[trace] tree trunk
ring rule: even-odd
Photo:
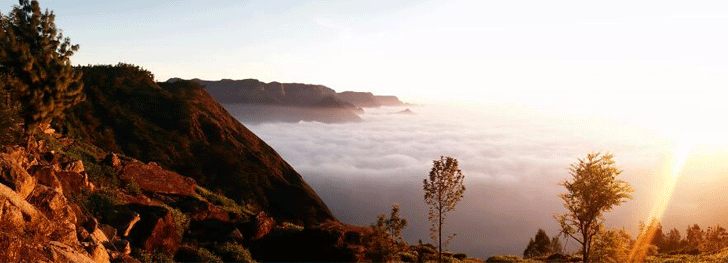
[[[588,262],[589,253],[588,248],[588,243],[585,239],[585,241],[582,245],[583,257],[583,262],[586,263]]]
[[[438,228],[439,226],[438,233],[438,237],[439,241],[438,248],[438,254],[439,262],[442,263],[443,263],[442,256],[442,210],[440,207],[439,211],[439,215]]]

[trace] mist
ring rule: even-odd
[[[623,170],[622,177],[635,189],[634,198],[607,214],[607,226],[625,228],[635,236],[638,222],[646,219],[659,193],[668,169],[674,142],[657,131],[612,117],[552,112],[539,108],[509,104],[487,104],[475,106],[430,106],[410,107],[414,115],[392,114],[405,108],[389,107],[366,109],[360,116],[362,121],[354,123],[299,122],[295,123],[248,123],[240,116],[235,116],[271,146],[300,173],[321,197],[341,222],[367,226],[375,221],[377,214],[388,213],[392,203],[400,203],[402,216],[411,223],[404,231],[405,240],[411,243],[430,242],[426,207],[423,201],[422,182],[429,172],[433,160],[443,156],[451,156],[458,159],[465,178],[466,196],[447,217],[444,233],[457,233],[447,249],[483,258],[496,254],[520,254],[540,227],[551,236],[559,233],[552,214],[563,212],[562,202],[557,195],[565,190],[557,184],[569,177],[568,166],[589,153],[597,151],[613,153],[618,167]],[[705,164],[702,160],[711,156],[715,157],[720,151],[703,147],[695,151],[706,158],[691,158],[662,223],[667,228],[676,227],[682,231],[691,223],[716,224],[725,214],[713,208],[720,207],[718,189],[727,184],[720,174],[728,170],[726,165],[715,164],[709,169],[699,169]],[[708,198],[702,193],[706,189],[713,189]],[[700,215],[700,221],[692,220],[693,215]]]

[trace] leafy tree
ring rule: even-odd
[[[673,229],[669,231],[665,238],[664,248],[660,251],[664,252],[675,251],[681,249],[682,243],[682,238],[679,231],[677,229],[673,228]]]
[[[559,184],[566,188],[567,192],[559,195],[564,202],[564,206],[568,211],[563,214],[558,214],[554,216],[560,225],[562,233],[577,241],[582,247],[583,261],[588,262],[593,239],[597,234],[604,221],[603,214],[618,205],[631,198],[632,189],[629,184],[616,178],[622,172],[616,168],[612,154],[589,153],[585,159],[579,159],[577,163],[571,165],[570,172],[572,180],[567,180]]]
[[[701,250],[708,252],[713,252],[725,247],[728,245],[728,233],[725,228],[724,228],[718,224],[714,227],[708,227],[705,232],[705,236],[702,244],[701,245]]]
[[[377,222],[371,226],[374,231],[371,237],[370,252],[369,250],[368,255],[373,261],[383,262],[393,260],[396,253],[401,250],[398,242],[404,245],[404,241],[401,235],[402,230],[408,225],[407,220],[400,217],[399,212],[400,208],[398,204],[393,204],[389,219],[383,214],[379,214]]]
[[[531,239],[527,247],[524,252],[524,258],[529,258],[549,255],[554,252],[553,249],[553,245],[551,240],[543,229],[539,229],[536,234],[535,237]]]
[[[695,225],[689,226],[686,230],[686,240],[688,245],[693,248],[698,248],[703,241],[704,236],[704,232],[697,224],[693,224]]]
[[[19,136],[19,126],[18,128],[19,120],[17,114],[18,108],[16,104],[9,99],[9,92],[2,87],[0,87],[0,145],[8,145],[16,143]],[[4,85],[0,82],[0,86]]]
[[[611,229],[607,230],[602,227],[600,227],[591,245],[594,248],[590,250],[590,259],[596,262],[627,262],[630,254],[631,247],[634,242],[631,237],[631,236],[626,230],[622,229],[621,230]]]
[[[442,230],[447,213],[454,210],[456,204],[462,199],[465,189],[463,182],[464,176],[459,168],[457,159],[450,157],[445,157],[441,156],[439,160],[434,160],[432,169],[429,174],[429,178],[423,179],[424,199],[425,203],[429,206],[429,219],[432,223],[430,230],[431,238],[438,242],[438,256],[439,262],[442,262],[442,251],[443,245]],[[446,245],[454,235],[446,237],[445,244]]]
[[[54,23],[55,17],[54,13],[47,10],[43,13],[37,1],[19,0],[19,5],[14,7],[7,16],[0,17],[0,78],[12,93],[12,97],[22,105],[19,114],[23,118],[26,134],[32,134],[37,124],[48,123],[54,118],[62,116],[64,111],[83,100],[81,74],[71,66],[70,58],[78,49],[78,45],[71,45],[69,38],[65,38]]]

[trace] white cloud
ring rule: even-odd
[[[567,178],[569,164],[591,151],[612,151],[626,179],[636,190],[635,199],[616,209],[607,216],[611,224],[634,229],[650,209],[661,180],[661,171],[671,146],[643,129],[615,123],[604,118],[579,116],[573,117],[526,110],[515,111],[509,106],[482,106],[476,113],[472,107],[458,110],[433,107],[413,107],[414,116],[386,114],[402,109],[394,108],[367,109],[362,123],[330,124],[311,122],[289,123],[269,123],[247,126],[281,154],[319,194],[340,220],[349,223],[367,225],[375,220],[377,214],[387,212],[391,203],[396,202],[402,204],[404,216],[412,223],[404,232],[408,242],[428,241],[426,208],[422,200],[422,181],[428,174],[433,160],[442,155],[456,157],[466,178],[466,196],[449,219],[448,230],[459,233],[450,246],[455,250],[482,257],[494,254],[520,254],[539,227],[554,235],[557,226],[552,218],[552,213],[563,210],[557,194],[564,190],[557,183]],[[684,209],[695,207],[694,203],[680,203],[678,214],[696,212]]]

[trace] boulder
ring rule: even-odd
[[[78,174],[85,172],[85,168],[82,161],[81,160],[78,160],[69,162],[62,164],[62,170],[65,171],[69,172],[80,173]]]
[[[275,219],[270,217],[264,212],[260,212],[245,225],[244,230],[244,235],[250,238],[251,241],[259,240],[269,233],[270,233],[276,223]]]
[[[88,179],[87,175],[75,172],[64,171],[60,171],[55,173],[56,177],[61,183],[64,193],[69,194],[75,194],[79,193],[83,190],[94,191],[95,187]]]
[[[34,205],[48,218],[56,222],[67,221],[74,225],[78,222],[76,216],[64,195],[60,192],[43,185],[38,185],[28,198],[28,202]]]
[[[8,186],[24,199],[30,194],[35,187],[37,180],[33,177],[23,168],[22,164],[27,161],[27,157],[22,157],[18,154],[14,154],[14,155],[2,153],[0,156],[0,183]]]
[[[22,232],[25,226],[25,221],[22,213],[20,209],[7,200],[3,200],[0,211],[0,220],[6,224],[10,224],[13,228],[21,232]]]
[[[52,241],[45,247],[48,254],[48,258],[53,262],[64,262],[87,263],[94,263],[95,261],[88,256],[85,252],[79,251],[68,245],[56,241]]]
[[[92,244],[89,246],[85,247],[85,248],[88,253],[90,258],[95,262],[99,263],[104,262],[104,263],[109,262],[110,262],[111,259],[104,245],[100,244]]]
[[[134,182],[140,187],[143,192],[170,195],[181,195],[186,196],[194,193],[196,186],[195,180],[164,169],[156,163],[152,162],[145,164],[138,162],[132,162],[125,165],[121,170],[120,178],[126,182]]]
[[[28,171],[33,177],[37,179],[39,185],[40,184],[49,187],[58,192],[63,193],[63,187],[61,181],[57,178],[56,173],[56,169],[51,165],[36,165],[31,167]]]
[[[125,207],[140,214],[141,219],[133,228],[129,236],[133,244],[149,251],[159,250],[172,255],[176,253],[180,245],[181,239],[177,231],[177,226],[172,215],[171,211],[166,208],[158,206],[149,206],[137,204],[130,204]]]
[[[191,221],[214,220],[222,221],[226,222],[230,221],[230,216],[228,212],[209,202],[205,200],[200,200],[192,197],[188,197],[182,199],[174,204],[175,207],[177,207],[190,218]]]

